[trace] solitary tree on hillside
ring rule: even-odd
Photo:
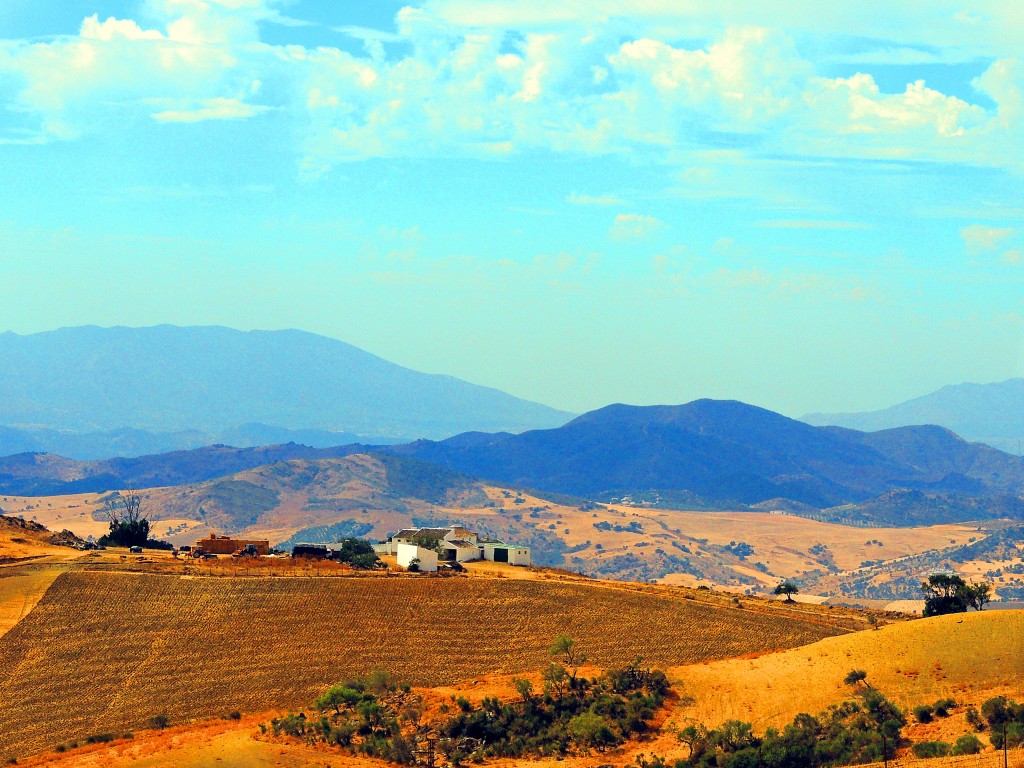
[[[785,580],[773,589],[773,594],[778,595],[785,595],[787,602],[793,602],[792,595],[798,593],[799,589],[795,582],[791,580]]]
[[[865,670],[858,670],[854,669],[847,674],[843,682],[847,685],[855,686],[858,683],[863,683],[866,688],[870,689],[872,687],[866,681],[866,676],[867,674]]]

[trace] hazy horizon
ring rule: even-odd
[[[416,371],[446,374],[576,413],[613,403],[682,403],[703,397],[740,400],[789,415],[878,410],[959,382],[996,382],[1024,375],[1024,109],[1024,24],[1012,3],[993,1],[967,10],[950,1],[911,11],[878,2],[836,4],[826,15],[809,3],[764,3],[742,13],[710,3],[453,0],[330,2],[311,0],[75,0],[55,5],[13,0],[0,6],[0,237],[0,328],[24,334],[74,326],[220,325],[241,330],[295,328],[337,339]]]

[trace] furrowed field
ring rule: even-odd
[[[651,665],[665,667],[801,645],[847,631],[827,618],[719,605],[671,596],[584,584],[501,579],[331,578],[203,578],[120,572],[70,572],[59,576],[36,607],[0,640],[0,758],[22,755],[96,734],[144,727],[150,717],[165,714],[172,723],[233,712],[304,706],[333,681],[383,668],[411,685],[440,686],[489,672],[515,673],[544,667],[553,638],[562,632],[575,637],[597,666],[623,665],[641,656]]]

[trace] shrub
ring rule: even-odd
[[[934,715],[938,717],[948,717],[950,709],[954,709],[957,705],[955,700],[951,698],[944,698],[936,701],[933,706]]]
[[[973,707],[969,707],[965,713],[967,724],[971,726],[976,731],[981,731],[985,730],[985,724],[977,709]]]
[[[919,705],[913,708],[913,713],[916,720],[920,723],[928,723],[932,721],[934,711],[932,706],[928,705]]]
[[[919,758],[927,758],[944,757],[949,754],[951,747],[949,743],[938,741],[927,741],[917,743],[913,745],[912,750],[914,755]]]
[[[964,734],[958,738],[949,754],[956,755],[974,755],[979,753],[982,749],[982,743],[974,734]]]
[[[169,724],[169,718],[164,714],[159,714],[149,718],[148,723],[150,729],[165,729]]]

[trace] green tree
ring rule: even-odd
[[[553,662],[542,672],[545,693],[557,700],[561,699],[568,685],[569,677],[565,668],[560,664]]]
[[[966,612],[971,606],[980,611],[986,603],[990,602],[990,585],[986,583],[969,584],[956,574],[937,573],[929,576],[927,580],[920,585],[925,598],[924,617]]]
[[[974,755],[980,753],[983,746],[981,741],[973,734],[964,734],[956,740],[951,751],[951,755]]]
[[[106,498],[104,511],[109,523],[109,532],[98,540],[100,544],[108,546],[146,546],[149,536],[150,522],[142,510],[142,497],[134,488],[130,487],[123,491],[112,494]]]
[[[991,602],[991,585],[983,582],[977,584],[969,585],[965,596],[970,606],[979,611],[983,610],[984,605]]]
[[[521,678],[513,678],[513,683],[517,692],[522,698],[525,711],[529,709],[532,703],[533,697],[533,685],[529,680]]]
[[[677,735],[680,742],[688,747],[688,760],[703,753],[707,743],[709,734],[707,728],[702,724],[692,724],[683,728]]]
[[[572,718],[567,725],[566,729],[576,742],[585,747],[601,747],[615,743],[616,738],[614,733],[605,719],[591,711],[585,711]]]
[[[866,681],[867,672],[864,670],[853,669],[845,677],[843,681],[846,685],[854,686],[858,683],[863,683],[864,687],[870,690],[871,686]]]
[[[587,656],[580,651],[575,640],[567,635],[561,633],[556,639],[549,652],[554,656],[562,656],[562,663],[569,671],[570,679],[569,684],[572,689],[576,686],[579,667],[587,661]]]
[[[775,587],[772,594],[779,595],[785,595],[787,602],[793,602],[792,595],[798,593],[799,589],[796,583],[791,580],[785,580]]]
[[[340,713],[342,706],[354,706],[363,699],[363,694],[359,691],[344,685],[335,685],[315,700],[314,705],[318,710],[323,711],[330,709],[334,709],[336,713]]]
[[[336,557],[339,562],[348,564],[357,569],[369,569],[382,567],[383,563],[379,559],[371,543],[363,539],[355,538],[345,538],[338,541],[341,546],[336,551]]]

